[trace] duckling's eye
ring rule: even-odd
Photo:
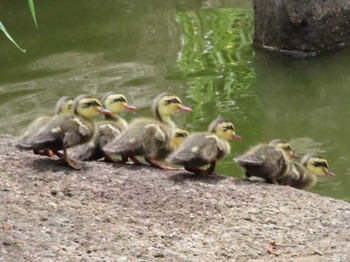
[[[314,161],[314,163],[313,163],[315,167],[323,167],[328,168],[328,164],[326,162],[320,161]]]
[[[83,107],[85,108],[90,107],[100,106],[98,102],[94,101],[87,103],[85,103]]]
[[[292,149],[290,145],[286,145],[283,149],[287,151],[292,151]]]
[[[232,126],[227,126],[223,127],[224,132],[225,131],[230,130],[234,131],[234,127],[231,125]]]
[[[119,98],[117,98],[112,101],[114,102],[127,102],[125,98],[121,97]]]
[[[172,103],[177,104],[181,104],[181,102],[176,98],[172,98],[174,99],[170,99],[166,101],[165,100],[165,104],[171,104]]]
[[[187,134],[185,133],[177,133],[176,132],[175,137],[187,137]]]

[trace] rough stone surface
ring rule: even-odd
[[[182,171],[174,172],[166,172],[145,167],[99,163],[85,163],[83,171],[73,171],[47,158],[36,156],[29,152],[20,152],[13,147],[13,137],[0,135],[0,261],[328,261],[350,261],[350,205],[345,202],[319,196],[315,194],[287,187],[241,181],[237,179],[220,176],[198,177]],[[267,253],[270,241],[276,241],[275,255]]]
[[[324,50],[332,49],[344,45],[349,44],[350,40],[350,1],[346,0],[312,0],[308,1],[302,0],[267,0],[269,1],[254,0],[255,23],[254,42],[258,45],[265,47],[291,52],[315,53]]]

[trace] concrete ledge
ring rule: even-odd
[[[2,261],[156,261],[341,261],[350,261],[350,205],[342,201],[319,196],[315,194],[287,187],[241,181],[237,179],[220,176],[198,177],[185,172],[165,172],[145,167],[137,167],[130,165],[116,165],[101,163],[86,163],[84,170],[76,172],[58,165],[52,160],[34,155],[30,152],[21,152],[13,147],[13,137],[1,135],[0,140],[0,214],[1,230],[0,256]],[[268,247],[273,240],[277,243],[274,254],[268,254]]]

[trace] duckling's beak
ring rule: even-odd
[[[233,135],[233,139],[239,141],[243,139],[242,137],[234,133]]]
[[[300,156],[297,154],[291,151],[289,154],[290,154],[290,159],[295,160],[300,159]]]
[[[135,106],[131,105],[127,104],[129,105],[126,105],[125,109],[128,110],[135,111],[139,109]]]
[[[180,111],[185,112],[192,112],[194,111],[190,108],[186,106],[182,105],[181,105],[179,109]]]
[[[325,169],[325,173],[327,177],[328,176],[335,177],[337,175],[335,173],[327,169]]]
[[[113,112],[105,108],[102,108],[100,112],[98,113],[105,115],[111,115],[112,113]]]

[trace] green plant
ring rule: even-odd
[[[11,42],[20,50],[24,53],[26,52],[26,50],[20,47],[11,36],[1,21],[0,22],[0,29]],[[34,0],[28,0],[29,7],[36,27],[38,27],[36,18],[35,11]]]

